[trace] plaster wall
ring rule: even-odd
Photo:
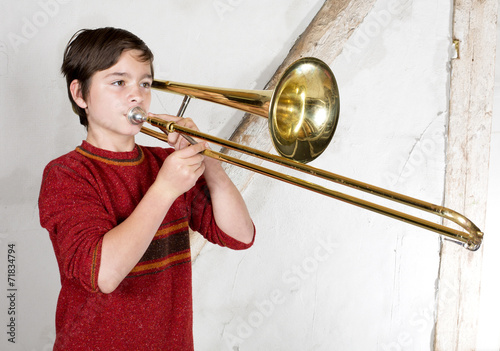
[[[318,0],[287,0],[135,1],[26,0],[0,3],[0,107],[0,148],[3,156],[0,171],[0,259],[6,261],[9,244],[16,245],[16,344],[10,343],[5,331],[0,334],[0,350],[49,350],[54,340],[54,316],[59,284],[58,269],[47,233],[39,226],[36,201],[44,165],[52,159],[73,149],[86,136],[67,100],[64,81],[59,72],[63,49],[73,33],[84,27],[114,26],[126,28],[143,38],[156,55],[155,68],[157,78],[200,84],[247,89],[262,89],[323,3]],[[438,235],[257,175],[243,193],[257,228],[255,247],[243,252],[234,252],[206,244],[193,265],[195,341],[197,350],[430,350],[432,343],[440,242]],[[359,28],[355,29],[342,54],[328,63],[337,77],[341,98],[341,117],[333,142],[313,166],[436,203],[443,202],[445,126],[448,112],[449,64],[454,54],[450,32],[452,1],[379,0]],[[228,139],[244,113],[194,100],[187,111],[201,130]],[[480,344],[487,350],[499,347],[500,341],[492,335],[500,313],[485,306],[481,319]],[[154,92],[151,111],[175,113],[182,97]],[[9,300],[0,298],[0,320],[7,325]],[[490,278],[485,299],[493,306],[497,284]],[[7,269],[2,262],[1,294],[7,293]],[[444,284],[453,300],[458,294],[456,287]],[[141,135],[138,143],[159,144]],[[487,270],[484,277],[493,277],[494,271]],[[499,224],[490,220],[492,232]],[[493,136],[498,136],[498,123]]]

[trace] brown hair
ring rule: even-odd
[[[125,30],[115,28],[107,27],[91,30],[87,29],[83,29],[75,33],[68,43],[65,50],[61,71],[66,78],[68,95],[74,111],[80,118],[80,123],[87,128],[88,124],[87,116],[85,110],[77,105],[71,94],[70,87],[71,82],[76,79],[80,82],[83,99],[86,99],[89,91],[91,79],[94,73],[104,70],[112,66],[116,63],[123,52],[129,50],[138,50],[142,52],[139,58],[145,62],[149,61],[151,66],[151,73],[153,74],[153,54],[144,42],[135,35]]]

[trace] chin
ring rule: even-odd
[[[124,131],[124,134],[131,136],[135,136],[139,133],[141,129],[141,125],[129,125],[131,126],[127,129],[129,130]]]

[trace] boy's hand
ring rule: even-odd
[[[179,125],[199,132],[199,129],[191,118],[186,118],[174,116],[166,114],[157,114],[149,113],[149,116],[154,117],[165,120],[165,121],[174,122]],[[176,149],[176,150],[180,150],[190,145],[191,145],[188,141],[177,132],[168,133],[168,144]]]
[[[186,192],[193,187],[198,179],[205,172],[204,156],[200,153],[207,148],[207,144],[204,142],[193,145],[189,145],[181,149],[174,152],[166,158],[158,174],[155,184],[164,195],[169,196],[174,199]]]

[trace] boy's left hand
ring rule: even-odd
[[[150,112],[149,116],[158,118],[166,121],[173,122],[181,126],[198,131],[199,129],[191,118],[187,118],[169,115],[167,114],[154,114]],[[177,132],[168,133],[168,144],[178,150],[182,149],[190,145],[190,144],[181,134]]]

